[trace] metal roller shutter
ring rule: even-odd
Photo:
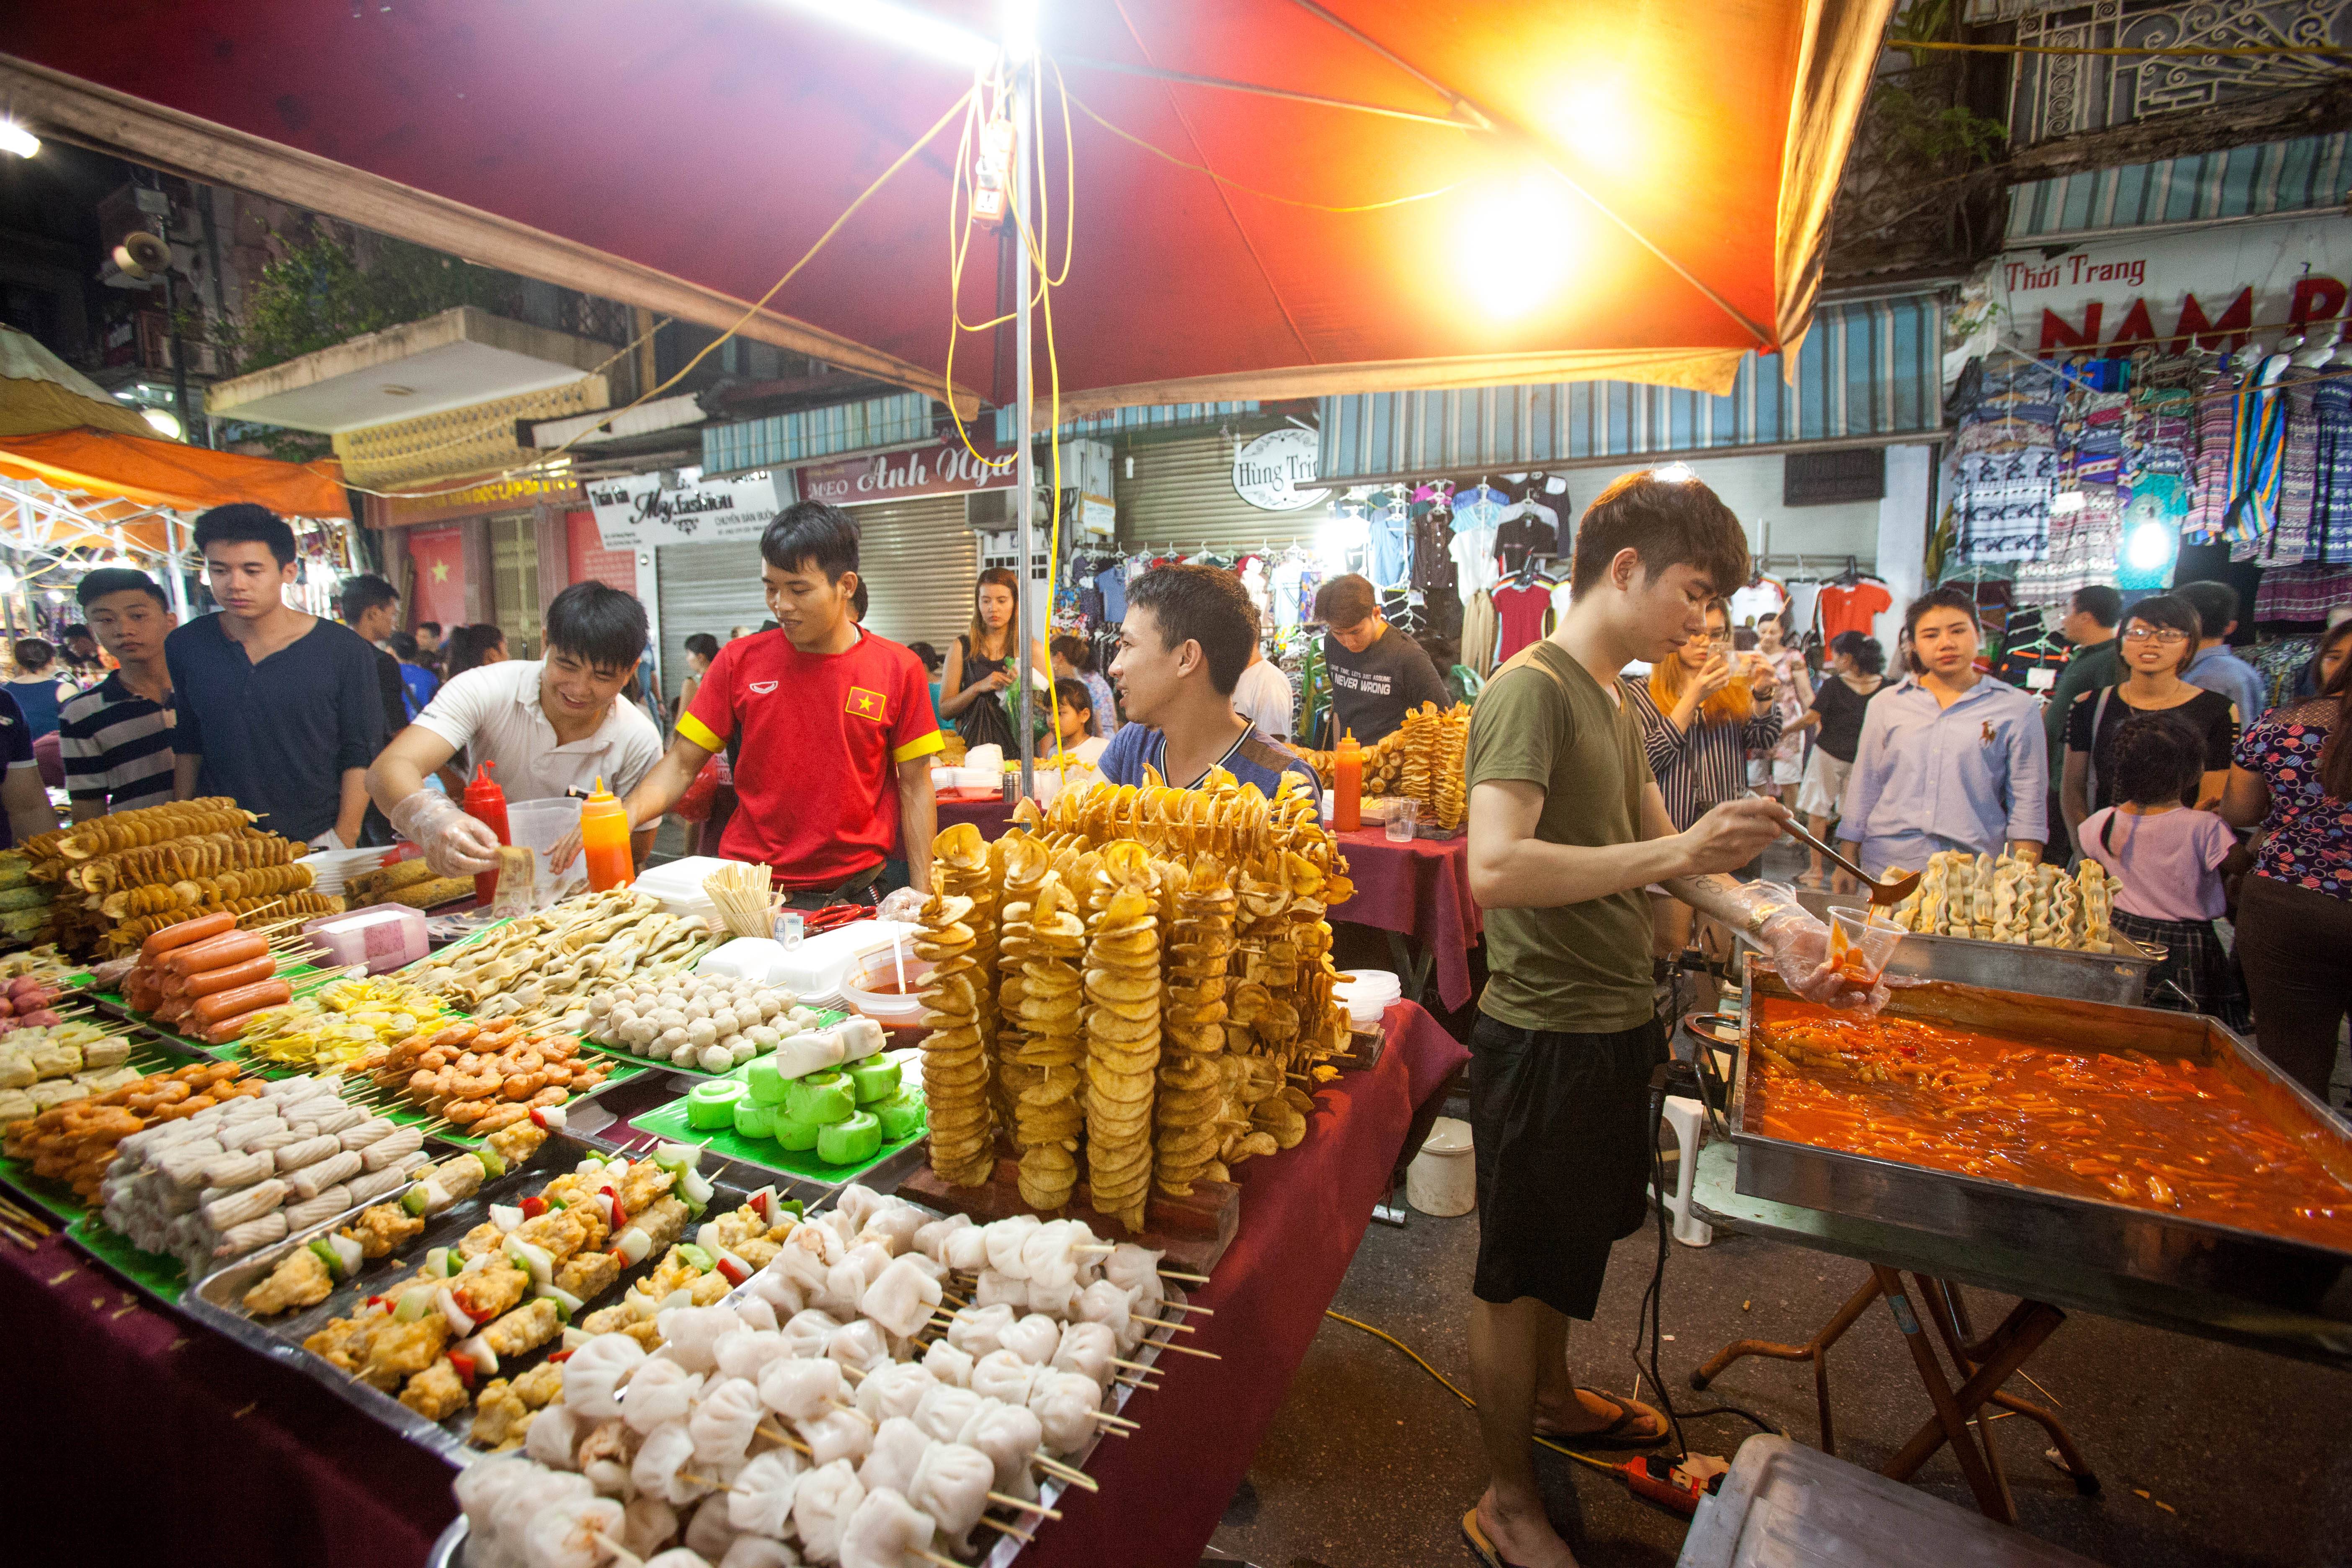
[[[706,631],[725,645],[734,626],[755,627],[770,618],[764,597],[760,551],[756,540],[659,546],[656,552],[661,678],[667,697],[674,703],[689,670],[683,645],[688,636]]]
[[[491,544],[494,620],[504,634],[510,657],[518,658],[539,657],[544,652],[539,646],[544,615],[540,595],[539,550],[535,511],[492,515],[488,520]]]
[[[865,626],[878,636],[904,644],[925,640],[943,652],[969,625],[979,563],[979,545],[968,521],[966,497],[952,495],[854,506],[846,509],[860,529],[860,562],[870,601]]]
[[[1233,487],[1234,446],[1225,437],[1212,433],[1171,441],[1138,443],[1120,447],[1114,455],[1118,540],[1122,545],[1171,547],[1188,555],[1206,546],[1228,552],[1312,540],[1330,513],[1328,502],[1289,512],[1263,510],[1244,500]],[[1131,458],[1134,476],[1127,477],[1126,461]]]

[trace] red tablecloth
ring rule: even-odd
[[[1417,839],[1402,843],[1388,841],[1384,827],[1375,826],[1338,836],[1356,890],[1350,900],[1328,911],[1331,919],[1406,934],[1425,943],[1434,956],[1433,974],[1441,999],[1447,1010],[1461,1008],[1472,996],[1467,950],[1484,930],[1481,913],[1471,894],[1466,870],[1467,834],[1445,841]]]
[[[986,797],[969,801],[956,800],[940,801],[936,806],[938,826],[942,830],[960,823],[971,823],[978,826],[983,840],[992,841],[1010,829],[1014,805],[996,797]]]
[[[0,1406],[17,1426],[16,1496],[40,1500],[18,1526],[27,1562],[50,1528],[77,1565],[169,1561],[252,1568],[415,1568],[455,1512],[448,1468],[348,1406],[308,1378],[136,1296],[55,1237],[35,1253],[0,1243],[0,1321],[11,1331],[0,1356]],[[1415,1108],[1438,1091],[1468,1054],[1420,1007],[1402,1002],[1390,1008],[1381,1061],[1319,1090],[1307,1137],[1295,1149],[1240,1167],[1244,1203],[1239,1237],[1194,1300],[1215,1310],[1186,1341],[1225,1359],[1163,1356],[1164,1386],[1129,1404],[1140,1432],[1101,1444],[1088,1468],[1104,1488],[1099,1497],[1072,1489],[1024,1562],[1040,1564],[1193,1565],[1282,1401],[1388,1183]]]

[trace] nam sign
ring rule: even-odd
[[[2121,358],[2144,346],[2179,348],[2191,339],[2211,349],[2236,350],[2252,334],[2274,338],[2289,327],[2339,317],[2352,302],[2352,218],[2330,216],[2231,226],[2200,231],[2011,251],[1998,264],[1994,281],[2012,323],[2010,341],[2040,355],[2089,353]]]

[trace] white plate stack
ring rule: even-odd
[[[310,869],[313,876],[312,890],[324,895],[341,895],[349,878],[378,868],[390,852],[388,846],[341,850],[315,851],[304,856],[299,863]]]
[[[1401,998],[1401,984],[1394,973],[1378,970],[1342,971],[1334,988],[1335,998],[1349,1008],[1352,1028],[1361,1033],[1379,1029],[1388,1005]]]

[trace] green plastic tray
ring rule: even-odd
[[[685,1067],[633,1053],[625,1047],[611,1045],[591,1039],[583,1035],[581,1041],[583,1047],[618,1061],[636,1063],[640,1068],[657,1066],[669,1072],[702,1079],[741,1078],[749,1063],[741,1064],[722,1072],[713,1072],[696,1067]],[[820,1010],[818,1028],[828,1027],[847,1018],[849,1015],[844,1010]]]
[[[689,1126],[687,1100],[683,1098],[630,1118],[631,1126],[677,1142],[701,1145],[724,1157],[821,1184],[835,1184],[851,1182],[925,1137],[922,1131],[895,1142],[885,1142],[870,1160],[848,1165],[831,1165],[821,1160],[814,1151],[786,1152],[774,1140],[745,1138],[732,1130],[697,1129]]]
[[[34,1174],[29,1162],[0,1155],[0,1182],[25,1198],[27,1202],[63,1226],[83,1217],[86,1207],[68,1186]]]
[[[175,1258],[142,1251],[91,1215],[84,1215],[65,1227],[68,1241],[136,1289],[169,1305],[176,1306],[190,1286],[184,1266]]]

